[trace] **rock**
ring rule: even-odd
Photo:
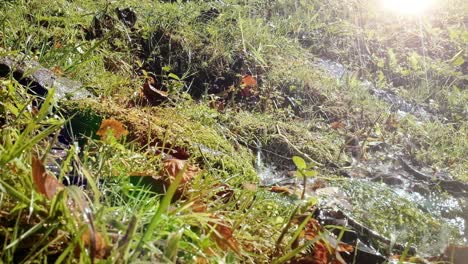
[[[395,176],[387,174],[380,174],[382,175],[378,175],[371,179],[371,181],[376,182],[383,182],[388,185],[401,185],[405,182],[398,176]]]
[[[81,83],[63,77],[57,76],[54,72],[43,67],[37,61],[19,59],[15,59],[11,57],[0,57],[0,76],[7,76],[11,73],[16,80],[23,85],[29,88],[30,92],[43,96],[45,96],[51,88],[55,88],[55,98],[60,99],[81,99],[93,96],[90,93],[82,87]],[[24,55],[18,57],[25,57]]]
[[[137,20],[137,17],[135,12],[130,8],[126,8],[122,9],[116,8],[115,11],[119,20],[126,26],[129,28],[133,28]]]
[[[467,263],[468,255],[468,248],[467,246],[463,246],[449,245],[445,250],[444,255],[449,262],[450,260],[450,263],[457,264],[462,264]]]
[[[424,196],[425,196],[429,195],[431,191],[430,190],[428,186],[423,184],[417,183],[416,183],[412,186],[412,190]]]

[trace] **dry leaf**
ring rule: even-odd
[[[167,99],[168,95],[168,93],[167,92],[157,88],[157,82],[155,78],[151,77],[149,77],[145,82],[141,91],[143,97],[147,100],[150,105],[158,105],[162,102]]]
[[[40,159],[34,154],[32,157],[32,171],[33,181],[36,188],[38,192],[46,196],[49,200],[52,199],[57,192],[64,188],[63,184],[58,181],[55,177],[47,173],[45,167]]]
[[[253,87],[257,86],[257,82],[255,78],[248,74],[246,75],[244,75],[242,79],[242,86],[247,87]]]
[[[88,229],[82,234],[81,238],[83,242],[83,246],[88,249],[89,249],[90,253],[90,256],[94,259],[105,259],[108,257],[109,253],[109,248],[107,245],[105,240],[102,235],[98,232],[93,232]],[[75,249],[75,253],[79,253],[80,252],[79,248]]]
[[[245,97],[247,97],[252,95],[251,90],[257,87],[257,80],[253,77],[251,75],[247,74],[242,77],[241,84],[241,95]]]
[[[245,183],[241,185],[243,186],[243,188],[250,191],[254,192],[257,191],[257,185],[255,184],[249,183]]]
[[[217,232],[212,232],[212,237],[220,248],[224,250],[230,249],[234,251],[234,252],[238,254],[240,253],[240,249],[239,245],[237,241],[233,236],[233,232],[231,228],[224,221],[217,219],[216,223],[212,222],[208,223],[213,226],[216,231]]]
[[[191,208],[193,212],[199,213],[203,213],[207,212],[207,208],[208,208],[207,204],[200,200],[197,200],[192,204]]]
[[[335,121],[337,122],[333,122],[330,124],[330,128],[337,130],[345,128],[345,124],[340,121]]]
[[[280,186],[273,186],[272,188],[271,186],[270,192],[286,194],[287,195],[291,195],[293,193],[289,188]]]
[[[310,188],[313,191],[315,191],[319,189],[324,188],[328,185],[327,184],[324,180],[320,179],[316,179],[313,183]]]
[[[64,74],[63,71],[60,66],[54,66],[52,69],[53,72],[57,75],[62,76]]]
[[[341,242],[340,242],[336,250],[337,252],[341,252],[352,253],[354,250],[354,246]]]
[[[101,140],[105,140],[107,136],[107,132],[109,129],[114,137],[114,138],[119,139],[124,136],[128,135],[128,131],[127,131],[122,123],[116,120],[111,118],[112,119],[107,119],[103,120],[99,129],[96,133],[96,135],[100,136]]]
[[[163,162],[164,170],[164,175],[169,177],[168,178],[169,183],[171,183],[175,178],[180,171],[184,168],[185,164],[187,161],[186,160],[174,159],[168,159]],[[192,165],[188,165],[185,170],[182,177],[180,184],[184,184],[190,182],[193,177],[200,171],[198,167]]]

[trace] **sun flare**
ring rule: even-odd
[[[380,0],[383,8],[390,11],[403,15],[421,15],[428,11],[434,4],[436,0]]]

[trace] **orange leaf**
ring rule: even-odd
[[[81,239],[83,242],[83,246],[90,249],[90,255],[94,260],[94,258],[99,259],[104,259],[108,257],[109,253],[108,247],[106,242],[102,235],[98,232],[93,232],[88,229],[82,234]]]
[[[345,124],[344,124],[340,121],[335,121],[337,122],[332,122],[330,125],[331,128],[337,130],[345,128]]]
[[[40,159],[34,154],[32,157],[32,171],[33,181],[36,188],[38,192],[46,196],[49,200],[53,198],[56,193],[64,187],[55,177],[47,173],[45,167]]]
[[[212,237],[221,249],[226,250],[230,248],[231,249],[235,252],[239,254],[240,252],[239,245],[237,241],[233,236],[233,232],[231,228],[223,221],[218,219],[217,223],[210,222],[210,224],[214,226],[216,232],[212,232]]]
[[[163,162],[164,170],[165,174],[169,177],[168,181],[171,182],[184,167],[184,166],[187,161],[178,159],[168,159]],[[188,182],[199,172],[199,168],[195,166],[191,165],[188,165],[185,170],[182,177],[181,184],[187,183]]]
[[[250,87],[252,88],[257,86],[257,82],[255,78],[250,75],[244,75],[242,78],[242,84],[240,84],[244,87]]]
[[[271,186],[270,192],[286,194],[287,195],[291,195],[292,193],[292,192],[289,188],[285,187],[277,186],[273,186],[272,188]]]
[[[122,136],[126,136],[129,132],[127,131],[122,123],[116,120],[111,118],[112,119],[107,119],[103,120],[99,129],[96,133],[96,135],[100,136],[102,140],[105,140],[107,136],[107,131],[110,130],[115,138],[119,140]]]
[[[340,242],[336,250],[339,252],[343,252],[352,253],[354,251],[354,247],[351,245],[341,242]]]
[[[242,77],[241,84],[241,92],[242,96],[246,97],[252,95],[251,90],[255,88],[257,86],[257,82],[255,78],[250,75],[245,75]]]

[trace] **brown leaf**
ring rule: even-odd
[[[354,250],[354,246],[341,242],[340,242],[336,250],[337,252],[341,252],[352,253]]]
[[[273,186],[272,188],[271,186],[270,192],[286,194],[287,195],[291,195],[293,193],[289,188],[280,186]]]
[[[180,171],[184,168],[185,164],[187,161],[186,160],[174,159],[168,159],[163,162],[164,170],[163,174],[168,177],[167,181],[172,182]],[[181,185],[190,182],[196,174],[200,171],[198,167],[192,165],[188,165],[182,176]]]
[[[310,188],[313,191],[315,191],[319,189],[324,188],[328,185],[327,184],[324,180],[320,179],[316,179],[313,183]]]
[[[217,232],[212,232],[212,237],[220,248],[224,250],[230,249],[234,251],[235,253],[239,254],[240,252],[240,248],[238,243],[236,239],[234,238],[232,229],[223,221],[219,219],[218,218],[216,222],[217,223],[213,222],[208,223],[213,226],[216,231]]]
[[[337,122],[333,122],[330,124],[330,128],[337,130],[345,128],[345,124],[340,121],[335,121]]]
[[[96,259],[105,259],[108,257],[109,253],[109,248],[105,240],[102,235],[98,232],[93,232],[88,229],[82,234],[81,238],[84,247],[89,249],[91,258]],[[79,249],[75,251],[80,253]]]
[[[257,86],[257,82],[255,78],[248,74],[246,75],[244,75],[242,79],[242,86],[247,87],[249,87],[253,88],[253,87]]]
[[[56,75],[61,76],[64,74],[63,71],[60,66],[54,66],[52,69],[52,70]]]
[[[166,100],[169,94],[167,92],[157,88],[157,82],[155,78],[151,77],[149,77],[145,82],[141,91],[143,97],[147,99],[148,103],[151,105],[158,105],[162,102]]]
[[[122,123],[116,120],[111,118],[112,119],[107,119],[103,120],[99,129],[96,133],[96,135],[100,136],[102,140],[105,140],[107,136],[107,131],[110,130],[115,138],[118,139],[128,134],[128,131],[127,131]]]
[[[257,185],[255,184],[249,183],[245,183],[241,185],[243,186],[243,188],[250,191],[254,192],[257,191]]]
[[[206,203],[200,200],[196,200],[192,205],[191,208],[193,212],[199,213],[203,213],[207,212],[208,207]]]
[[[242,77],[241,84],[241,95],[245,97],[251,96],[252,95],[251,90],[257,87],[257,80],[253,77],[251,75],[247,74]]]
[[[52,199],[57,192],[64,188],[63,184],[58,181],[55,177],[47,173],[45,167],[40,159],[34,154],[32,157],[32,171],[33,181],[36,188],[38,192],[46,196],[49,200]]]

